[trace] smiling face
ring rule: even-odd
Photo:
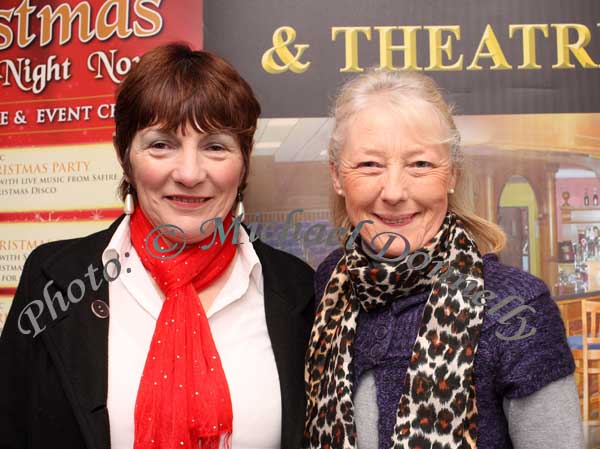
[[[244,165],[241,149],[235,138],[228,134],[205,134],[197,132],[191,127],[180,129],[175,133],[164,131],[158,126],[152,126],[138,131],[132,140],[130,152],[130,160],[132,171],[132,183],[136,191],[138,203],[153,226],[171,224],[182,228],[189,243],[197,242],[212,234],[213,226],[205,226],[204,232],[200,234],[200,227],[205,221],[219,217],[223,219],[231,212],[244,171]]]
[[[411,252],[421,248],[438,232],[448,209],[448,190],[456,185],[448,145],[437,143],[445,140],[445,130],[430,105],[413,105],[409,112],[392,105],[383,98],[373,98],[367,106],[355,114],[347,123],[345,143],[339,155],[339,166],[330,165],[335,191],[344,197],[346,210],[350,222],[354,227],[364,220],[372,220],[373,224],[365,224],[360,231],[361,237],[379,251],[388,240],[389,234],[373,239],[376,235],[385,231],[402,235],[408,240]],[[403,240],[396,237],[386,253],[388,257],[401,255],[406,247]],[[437,117],[428,121],[428,117]]]

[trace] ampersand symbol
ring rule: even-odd
[[[295,41],[296,37],[296,32],[292,27],[284,26],[275,30],[272,41],[274,45],[262,55],[262,66],[265,71],[271,74],[278,74],[283,73],[289,70],[297,74],[305,72],[310,66],[310,62],[303,63],[299,61],[304,52],[311,45],[305,44],[295,44],[296,54],[294,55],[287,47]],[[275,52],[283,65],[278,64],[274,59]]]
[[[14,123],[20,125],[25,124],[27,123],[26,118],[22,110],[18,110],[15,114]]]

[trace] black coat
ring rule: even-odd
[[[94,292],[85,276],[89,265],[102,269],[101,256],[121,220],[119,219],[107,229],[83,238],[53,242],[37,247],[26,261],[14,300],[0,340],[0,449],[108,449],[110,445],[109,417],[107,407],[108,367],[108,318],[101,318],[91,311],[95,300],[109,303],[107,282],[103,282],[98,290]],[[279,377],[282,402],[282,449],[299,448],[303,429],[305,406],[303,372],[305,354],[314,312],[313,271],[308,265],[293,256],[273,248],[257,240],[253,244],[261,264],[264,279],[265,315]],[[49,298],[60,290],[69,305],[65,312],[55,300],[56,318],[52,317],[47,306],[39,320],[47,327],[34,338],[32,333],[25,335],[19,329],[19,316],[32,301],[44,302],[44,287],[53,280],[48,289]],[[75,304],[68,301],[66,291],[69,284],[76,279],[86,280],[85,296]],[[32,326],[24,314],[20,325],[27,331]],[[32,306],[29,313],[38,313],[38,306]],[[100,271],[95,275],[101,279]]]

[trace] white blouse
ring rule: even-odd
[[[263,286],[262,267],[245,230],[241,227],[231,275],[207,312],[207,316],[215,344],[220,356],[230,391],[233,409],[233,424],[232,449],[248,449],[279,448],[281,441],[281,398],[278,374],[266,323]],[[134,438],[134,410],[137,392],[156,322],[162,306],[164,295],[156,289],[130,241],[128,216],[120,224],[102,256],[103,263],[117,257],[121,265],[120,276],[109,285],[110,306],[108,364],[108,408],[112,449],[132,449]]]

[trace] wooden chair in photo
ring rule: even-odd
[[[582,318],[581,303],[582,299],[577,299],[561,300],[556,302],[560,312],[565,328],[566,334],[568,337],[581,334],[582,330]]]
[[[577,365],[576,373],[581,375],[583,388],[582,393],[580,398],[582,403],[582,417],[584,422],[589,425],[600,425],[600,391],[598,391],[598,381],[590,383],[590,376],[600,376],[600,302],[596,301],[581,300],[581,310],[582,330],[581,335],[572,335],[567,338]],[[591,385],[595,385],[594,391],[591,391]]]

